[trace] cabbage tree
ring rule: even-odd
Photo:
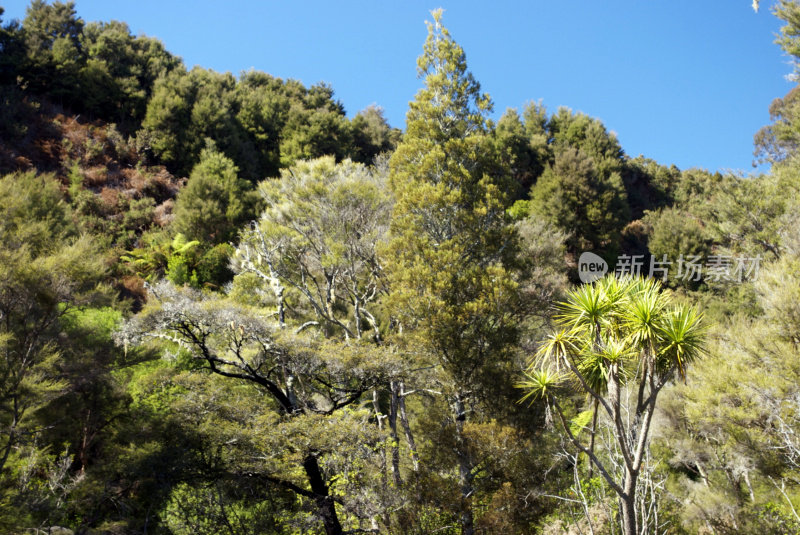
[[[650,429],[658,395],[666,384],[677,377],[685,377],[688,365],[704,353],[705,337],[701,314],[693,307],[674,302],[671,294],[663,291],[660,282],[653,279],[635,278],[619,279],[609,276],[590,285],[580,286],[569,293],[556,318],[558,329],[543,342],[520,387],[527,391],[523,399],[544,400],[556,415],[572,445],[587,456],[619,498],[623,534],[630,535],[641,532],[636,507],[637,483],[649,443]],[[621,457],[621,471],[615,471],[610,460],[601,458],[570,426],[561,403],[570,392],[586,393],[613,430],[615,454]]]

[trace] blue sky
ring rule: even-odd
[[[383,107],[391,125],[403,128],[407,105],[422,84],[416,77],[416,62],[426,35],[425,23],[432,8],[444,7],[444,23],[466,51],[469,67],[495,102],[495,118],[509,107],[521,108],[526,102],[540,100],[551,112],[563,105],[601,119],[609,130],[616,132],[627,155],[643,155],[681,168],[736,169],[751,172],[753,133],[769,122],[768,107],[773,98],[785,95],[792,86],[785,78],[792,68],[773,40],[781,25],[763,0],[760,13],[754,13],[748,0],[551,0],[544,2],[410,0],[402,1],[263,1],[76,0],[77,12],[86,21],[115,19],[127,22],[134,33],[157,37],[190,67],[196,65],[237,74],[251,68],[310,84],[321,81],[329,83],[351,116],[371,103]],[[4,19],[23,18],[28,1],[3,1]]]

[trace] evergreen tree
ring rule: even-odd
[[[2,16],[5,10],[0,6],[0,85],[7,85],[15,84],[17,75],[22,63],[25,52],[25,46],[21,30],[18,22],[14,21],[8,23],[2,24]],[[0,105],[4,105],[4,102],[0,101]]]
[[[393,310],[405,329],[414,331],[413,335],[440,367],[452,408],[451,423],[458,466],[459,512],[462,534],[474,534],[473,498],[476,458],[464,430],[466,421],[479,398],[483,377],[506,359],[517,335],[517,288],[508,269],[515,252],[515,232],[505,221],[506,185],[502,182],[487,131],[487,115],[492,103],[468,70],[464,52],[441,24],[441,10],[434,11],[423,53],[418,62],[418,73],[426,82],[408,109],[406,134],[390,160],[390,184],[397,198],[391,228],[394,237],[389,247],[388,269],[391,275]]]
[[[565,434],[575,448],[586,455],[618,497],[622,534],[633,535],[658,529],[647,521],[646,508],[641,502],[642,486],[639,480],[648,451],[651,425],[659,393],[676,375],[685,378],[687,365],[700,358],[705,350],[705,334],[701,323],[702,315],[686,305],[676,304],[654,279],[626,278],[621,280],[609,276],[592,284],[570,291],[557,319],[560,329],[543,342],[526,380],[518,385],[528,391],[525,398],[542,399],[552,406]],[[567,422],[561,400],[571,387],[576,387],[594,402],[595,423],[598,411],[609,423],[613,445],[607,458],[601,459],[594,451],[594,425],[587,445],[576,431],[576,422]]]
[[[618,249],[621,231],[629,218],[629,208],[626,201],[626,193],[618,172],[606,173],[588,153],[573,147],[569,147],[557,153],[553,164],[547,168],[531,191],[530,211],[543,217],[560,228],[573,234],[568,243],[572,253],[585,249],[602,251],[611,256]]]
[[[324,83],[309,87],[289,109],[280,142],[281,164],[286,167],[298,160],[315,158],[326,155],[333,155],[340,159],[344,158],[350,151],[352,142],[350,129],[341,103],[333,99],[333,89]]]
[[[312,507],[328,535],[340,535],[375,518],[400,500],[377,488],[376,452],[385,438],[378,426],[367,425],[374,413],[359,405],[365,394],[385,382],[397,365],[391,353],[375,343],[382,335],[377,303],[384,294],[382,272],[375,251],[384,234],[390,203],[380,175],[371,173],[365,166],[346,161],[336,165],[332,156],[299,163],[283,173],[283,180],[266,181],[261,189],[268,207],[258,223],[242,234],[233,268],[238,274],[228,299],[162,283],[153,288],[148,306],[119,331],[120,342],[139,342],[151,336],[180,342],[194,362],[190,369],[213,372],[245,393],[255,386],[259,396],[247,396],[253,404],[241,419],[242,406],[227,407],[211,397],[209,410],[193,416],[209,428],[208,437],[214,449],[224,455],[223,469],[235,480],[257,481],[288,492]],[[214,381],[204,381],[199,388],[201,394]],[[235,301],[246,292],[247,305]],[[186,502],[186,496],[173,494],[172,499]]]
[[[391,128],[385,118],[382,108],[373,105],[359,112],[351,122],[351,127],[353,139],[353,160],[370,165],[379,154],[392,151],[399,141],[401,136],[400,130]]]
[[[541,153],[536,150],[535,141],[528,138],[525,126],[516,110],[508,109],[497,123],[494,134],[498,152],[504,163],[508,167],[515,182],[513,190],[508,193],[515,199],[522,199],[527,198],[531,187],[541,172],[546,161]]]
[[[798,86],[794,86],[783,98],[776,98],[770,106],[769,111],[772,124],[761,128],[755,135],[755,149],[754,154],[763,161],[767,161],[773,163],[780,162],[795,154],[800,143],[800,107]],[[776,42],[791,59],[794,69],[793,80],[797,81],[797,76],[800,71],[800,6],[796,0],[780,0],[774,10],[775,15],[786,23],[782,28]]]
[[[57,103],[70,105],[79,102],[75,89],[77,87],[80,69],[85,60],[85,53],[79,40],[84,24],[83,20],[77,17],[74,2],[56,2],[50,5],[42,0],[34,0],[26,11],[26,16],[23,22],[23,36],[27,54],[27,60],[24,67],[24,77],[30,91],[35,94],[46,94]]]
[[[216,150],[212,145],[201,152],[201,160],[194,168],[187,184],[180,193],[176,202],[174,228],[191,240],[198,240],[208,243],[218,244],[233,240],[240,228],[248,221],[254,219],[257,202],[257,198],[248,182],[238,177],[238,170],[231,160]]]
[[[57,411],[70,387],[70,367],[81,367],[68,360],[71,342],[64,332],[75,333],[67,325],[66,317],[96,300],[101,293],[97,287],[104,273],[103,260],[88,238],[78,237],[69,211],[54,180],[29,173],[0,178],[0,319],[0,474],[0,529],[5,532],[17,532],[56,512],[58,502],[64,498],[67,471],[62,465],[77,448],[69,441],[51,443],[44,436],[49,433],[51,437],[64,427],[79,426],[72,414],[61,418]],[[66,432],[72,438],[79,433]],[[64,451],[65,442],[72,451]]]
[[[82,108],[87,110],[93,115],[126,127],[125,131],[136,131],[144,118],[148,101],[151,97],[156,80],[177,69],[183,69],[181,60],[167,51],[159,40],[142,36],[133,36],[127,24],[115,20],[107,23],[91,22],[84,27],[81,36],[81,45],[86,52],[87,60],[81,72],[81,86]]]

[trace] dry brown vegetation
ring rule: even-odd
[[[152,197],[156,205],[156,223],[162,226],[170,221],[175,196],[186,179],[173,176],[164,166],[150,164],[146,151],[139,147],[135,138],[123,135],[114,125],[67,114],[64,110],[50,104],[28,104],[25,110],[28,122],[23,136],[0,136],[0,174],[33,170],[54,175],[62,184],[66,193],[70,185],[79,185],[95,194],[104,212],[110,216],[119,215],[127,206],[123,199],[129,201]]]

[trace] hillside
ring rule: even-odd
[[[492,100],[468,69],[467,56],[435,10],[417,64],[423,86],[409,105],[404,132],[390,125],[377,105],[348,118],[332,87],[284,80],[254,69],[236,76],[199,67],[190,70],[157,39],[134,35],[123,22],[85,22],[72,3],[32,1],[24,20],[0,23],[0,512],[0,533],[328,534],[800,533],[800,310],[800,196],[795,89],[771,105],[773,122],[756,134],[756,150],[771,171],[749,176],[678,167],[628,155],[616,135],[588,114],[531,102],[491,120]],[[774,13],[786,24],[777,44],[799,58],[800,3],[777,2]]]

